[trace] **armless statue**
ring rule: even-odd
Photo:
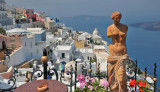
[[[107,61],[108,59],[108,71],[109,81],[110,87],[112,92],[127,92],[126,77],[126,70],[125,72],[126,63],[128,59],[129,56],[127,52],[126,42],[126,38],[128,29],[128,26],[120,23],[120,21],[122,17],[121,13],[119,12],[115,12],[112,14],[112,18],[114,21],[114,23],[107,28],[107,37],[112,38],[112,41],[109,48],[109,55]]]

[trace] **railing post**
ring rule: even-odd
[[[42,63],[43,61],[43,69],[44,75],[44,79],[47,79],[47,65],[48,67],[47,61],[48,63],[47,53],[46,49],[44,49],[42,58],[41,59]]]
[[[98,63],[98,78],[100,82],[100,63]]]
[[[60,80],[62,83],[62,74],[60,72]]]
[[[156,71],[157,66],[155,62],[154,67],[155,65],[154,70],[154,80],[153,78],[154,84],[154,92],[156,92],[156,81],[157,83]]]
[[[71,74],[70,72],[71,76],[70,88],[70,92],[72,92],[72,76],[73,78],[72,74],[72,70],[71,68]]]
[[[109,78],[108,73],[108,61],[107,64],[107,82]]]
[[[147,73],[147,68],[145,68],[145,79],[146,81]]]
[[[135,65],[136,63],[135,74],[135,80],[136,82],[136,78],[137,70],[137,60],[136,58]],[[136,90],[136,85],[135,87],[135,92]]]
[[[76,81],[77,77],[77,61],[75,61],[75,85],[74,89],[76,90],[76,85],[77,79]]]
[[[92,67],[91,62],[91,57],[90,59],[90,67],[89,71],[90,77],[91,78]]]
[[[82,76],[84,73],[84,66],[82,64]]]

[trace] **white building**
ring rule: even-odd
[[[69,38],[67,37],[72,37],[73,38],[77,37],[77,35],[75,31],[73,31],[73,28],[68,27],[64,27],[60,29],[58,29],[57,36],[62,37],[64,39]]]
[[[46,42],[44,41],[37,41],[36,38],[36,33],[34,34],[31,32],[27,32],[27,30],[23,29],[15,28],[17,29],[8,30],[6,34],[10,36],[3,36],[2,40],[3,38],[4,40],[7,45],[6,49],[7,48],[9,48],[13,50],[9,55],[8,59],[7,57],[6,59],[8,63],[8,67],[16,65],[18,65],[25,62],[26,61],[28,61],[32,59],[40,59],[43,54],[44,47],[45,49],[46,47]]]
[[[74,55],[75,51],[75,41],[73,40],[66,40],[65,43],[64,43],[61,45],[60,45],[53,47],[53,53],[52,57],[58,59],[59,59],[60,62],[64,62],[63,61],[67,63],[67,62],[71,61],[73,57],[72,56]]]
[[[7,25],[7,11],[5,11],[5,4],[6,4],[5,0],[0,0],[0,22],[1,26]]]
[[[8,65],[9,67],[14,65],[18,65],[26,61],[28,61],[34,59],[40,59],[42,57],[44,48],[46,47],[46,42],[36,42],[35,36],[31,35],[25,35],[27,36],[23,36],[22,39],[23,45],[22,47],[17,49],[16,51],[11,54],[10,55]]]
[[[0,0],[0,26],[11,25],[14,23],[14,18],[9,14],[7,14],[7,10],[6,12],[5,7],[6,3],[5,0]]]
[[[36,39],[36,42],[45,41],[46,41],[46,31],[41,28],[27,28],[27,32],[31,32],[30,33],[35,35]]]
[[[89,33],[86,32],[82,33],[82,34],[78,36],[78,40],[87,40],[87,37],[89,37]]]
[[[107,61],[108,53],[104,52],[99,52],[101,53],[95,53],[95,54],[97,65],[98,68],[98,63],[100,63],[100,71],[103,72],[107,73]]]
[[[103,41],[102,40],[101,36],[99,36],[97,28],[95,28],[95,30],[93,32],[93,42],[97,44],[99,44]]]
[[[85,49],[79,49],[79,50],[82,54],[84,61],[89,61],[91,57],[92,60],[94,57],[93,49],[87,49],[89,48]]]
[[[46,30],[47,31],[54,33],[56,30],[56,24],[54,20],[49,17],[46,17],[46,20],[44,22]]]
[[[94,51],[94,53],[105,52],[106,52],[106,49],[104,45],[94,45],[93,49]]]
[[[60,23],[62,22],[57,22],[56,25],[57,28],[61,29],[66,26],[64,25],[66,24]]]

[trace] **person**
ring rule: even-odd
[[[61,71],[64,76],[65,68],[65,64],[63,63],[61,67]]]
[[[122,17],[121,13],[119,12],[113,12],[112,16],[111,16],[114,21],[114,23],[107,28],[107,37],[112,38],[112,41],[109,48],[109,55],[107,59],[108,63],[108,71],[109,81],[110,87],[112,92],[127,92],[126,79],[126,73],[125,69],[126,63],[128,59],[129,56],[127,52],[126,43],[126,39],[128,28],[128,26],[120,23],[120,21]]]
[[[50,66],[47,72],[47,75],[48,79],[52,79],[51,70]]]

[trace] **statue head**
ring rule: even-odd
[[[121,17],[122,19],[122,14],[120,12],[116,11],[115,13],[114,11],[111,17],[114,21],[115,24],[119,24],[120,22]]]

